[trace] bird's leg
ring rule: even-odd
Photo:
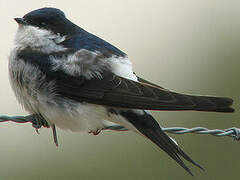
[[[38,134],[39,134],[38,128],[39,130],[41,127],[45,127],[49,128],[50,126],[48,122],[40,115],[42,114],[32,114],[34,115],[30,115],[25,118],[30,122],[32,122],[32,125],[35,129]],[[54,143],[55,143],[57,147],[58,145],[58,141],[56,129],[55,124],[51,124],[51,126],[53,134]]]
[[[55,124],[52,124],[51,127],[52,129],[54,142],[56,146],[58,146],[58,142],[56,129]]]

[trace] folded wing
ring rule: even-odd
[[[226,112],[232,112],[235,110],[229,106],[233,105],[233,99],[222,97],[199,96],[187,95],[178,93],[167,90],[153,84],[146,83],[148,81],[142,82],[137,82],[127,79],[118,76],[110,72],[107,71],[103,73],[103,78],[101,79],[96,78],[89,80],[85,80],[74,77],[69,76],[69,78],[61,79],[56,81],[57,89],[58,93],[65,97],[78,101],[82,102],[83,101],[98,104],[118,107],[127,108],[141,109],[154,110],[190,110],[203,111]]]

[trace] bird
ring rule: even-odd
[[[70,21],[62,10],[51,7],[46,7],[34,10],[26,14],[21,18],[14,18],[18,24],[18,28],[15,36],[14,45],[9,56],[9,71],[10,83],[16,97],[19,102],[29,113],[38,115],[44,118],[55,131],[55,125],[61,129],[76,132],[87,131],[95,135],[99,134],[104,127],[109,123],[120,125],[139,134],[148,139],[158,146],[190,174],[193,175],[189,167],[185,164],[184,159],[203,170],[203,168],[186,154],[173,139],[163,132],[160,126],[151,113],[152,110],[163,111],[182,111],[186,110],[196,111],[219,112],[235,112],[231,106],[233,102],[232,98],[211,96],[193,95],[178,93],[164,88],[140,77],[133,71],[133,67],[128,55],[113,45],[89,32]]]

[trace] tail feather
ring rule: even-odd
[[[193,176],[193,175],[190,169],[188,168],[180,157],[181,156],[185,159],[187,160],[201,169],[203,169],[200,165],[195,162],[186,154],[169,138],[166,134],[161,131],[161,129],[155,130],[147,129],[141,129],[139,128],[138,130],[149,139],[159,147],[163,150],[173,159],[190,174]]]
[[[203,170],[203,168],[189,157],[186,153],[183,152],[177,144],[162,131],[160,126],[159,125],[151,115],[145,112],[144,115],[140,115],[133,112],[135,111],[127,110],[129,111],[122,111],[120,114],[129,122],[134,125],[137,130],[142,134],[149,139],[164,151],[182,167],[190,174],[193,175],[191,171],[185,164],[181,158],[181,157],[198,167]]]

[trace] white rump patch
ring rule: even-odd
[[[121,57],[113,56],[110,58],[105,59],[105,60],[109,65],[112,71],[112,72],[121,77],[129,79],[134,81],[138,81],[136,76],[133,72],[132,68],[132,64],[128,57]]]

